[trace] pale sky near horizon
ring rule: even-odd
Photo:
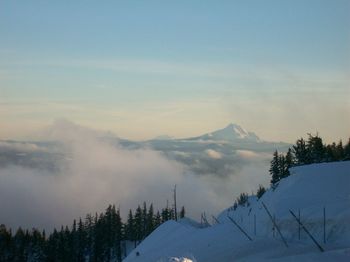
[[[329,142],[350,137],[350,0],[326,0],[204,1],[9,1],[2,0],[0,6],[0,139],[19,139],[30,138],[35,131],[48,125],[56,119],[64,118],[79,124],[101,130],[109,130],[122,137],[133,139],[146,139],[161,135],[184,137],[202,134],[225,126],[232,121],[268,140],[292,142],[310,132],[318,132]]]

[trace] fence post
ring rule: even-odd
[[[324,237],[324,243],[326,243],[326,210],[324,206],[323,211],[323,228],[324,234],[323,239]]]
[[[292,215],[297,221],[303,229],[308,235],[319,249],[322,252],[324,252],[324,250],[319,244],[316,240],[306,228],[300,221],[296,216],[291,210],[289,210]]]
[[[253,239],[244,231],[242,227],[239,226],[236,222],[237,221],[235,221],[229,216],[227,216],[231,221],[244,235],[251,241],[253,241]]]
[[[299,222],[298,224],[298,237],[299,241],[301,237],[301,228]],[[300,208],[298,211],[298,217],[299,221],[301,221],[300,214]]]
[[[217,218],[213,215],[212,216],[213,220],[218,224],[220,224],[220,223]]]
[[[256,216],[254,213],[254,234],[256,237]]]
[[[264,203],[263,201],[262,204],[264,208],[271,220],[274,225],[274,226],[277,230],[277,231],[279,234],[286,247],[288,247],[288,245],[281,232],[279,228],[275,222],[275,221],[272,216],[271,214]]]

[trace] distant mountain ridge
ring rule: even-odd
[[[167,136],[160,136],[147,141],[134,141],[121,138],[111,133],[102,134],[96,138],[115,147],[121,147],[129,150],[150,149],[158,152],[170,159],[182,163],[192,171],[197,174],[214,174],[218,176],[227,176],[231,175],[248,163],[254,161],[259,161],[277,150],[284,153],[291,145],[283,142],[270,142],[261,140],[255,133],[247,131],[242,127],[236,124],[231,123],[224,128],[195,137],[178,139]],[[65,150],[64,146],[54,141],[38,142],[0,141],[0,166],[17,165],[49,170],[59,172],[62,167],[69,161],[69,156]],[[256,158],[252,159],[247,159],[247,153],[242,155],[242,151],[247,152],[251,156],[256,156],[260,155],[260,160]]]

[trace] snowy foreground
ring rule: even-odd
[[[258,201],[256,197],[249,197],[249,206],[239,206],[235,211],[231,208],[223,211],[218,218],[219,224],[215,224],[210,227],[203,228],[187,219],[178,222],[169,221],[160,226],[135,249],[129,255],[124,261],[160,262],[177,261],[186,262],[195,261],[199,262],[254,261],[350,261],[350,161],[342,162],[315,164],[291,169],[292,175],[282,180],[275,190],[268,190]],[[299,227],[289,210],[293,211],[297,217],[300,209],[301,221],[324,250],[322,253],[302,228],[299,241]],[[273,230],[273,224],[262,204],[263,202],[274,217],[288,246],[284,244],[277,230]],[[228,217],[229,215],[248,235],[252,240],[251,242]],[[324,234],[324,209],[326,225]]]

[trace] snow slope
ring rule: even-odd
[[[187,261],[216,261],[338,261],[350,261],[350,161],[345,162],[325,163],[296,167],[291,170],[292,176],[282,180],[275,190],[270,189],[259,200],[253,196],[249,198],[249,205],[244,207],[240,206],[234,211],[232,207],[223,211],[218,217],[220,223],[207,228],[201,228],[192,223],[185,223],[170,221],[163,224],[141,243],[124,261]],[[299,241],[298,224],[289,211],[290,209],[298,216],[299,209],[302,222],[326,252],[321,252],[304,231],[301,231]],[[262,204],[264,203],[276,221],[287,243],[288,247],[284,245],[277,231],[273,232],[273,225]],[[231,222],[229,216],[254,240],[251,241]],[[324,208],[326,216],[326,241],[324,244],[323,217]]]

